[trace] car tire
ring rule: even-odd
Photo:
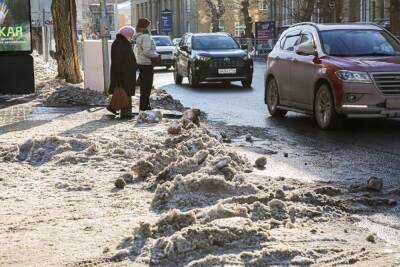
[[[176,64],[174,67],[174,68],[173,72],[175,84],[180,85],[181,85],[183,80],[183,76],[181,76],[178,72],[178,68]]]
[[[268,81],[266,91],[267,106],[269,112],[272,117],[283,117],[287,114],[287,110],[285,110],[278,108],[279,104],[279,95],[278,86],[276,80],[273,78]]]
[[[188,69],[188,74],[189,86],[193,88],[194,88],[198,87],[199,83],[198,79],[193,74],[193,69],[190,65]]]
[[[330,87],[326,84],[322,84],[318,89],[315,96],[314,105],[314,116],[317,123],[320,128],[324,130],[333,129],[339,128],[344,119],[336,112],[334,99]]]
[[[245,88],[250,88],[252,84],[253,79],[252,77],[248,77],[247,79],[240,81],[242,82],[242,86]]]

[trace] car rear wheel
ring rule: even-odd
[[[279,102],[279,95],[278,88],[276,80],[273,78],[269,80],[267,87],[267,102],[268,110],[271,116],[274,117],[283,117],[287,114],[287,110],[280,109],[278,108]]]
[[[314,115],[317,123],[320,128],[325,130],[328,129],[334,129],[340,126],[342,119],[340,115],[336,112],[335,108],[334,99],[330,89],[328,85],[323,84],[319,88],[316,94],[314,104]]]
[[[199,83],[198,79],[195,76],[193,72],[194,72],[192,67],[190,65],[188,69],[188,74],[189,86],[193,88],[198,87]]]
[[[180,85],[182,84],[183,77],[178,73],[178,69],[176,64],[175,63],[173,74],[174,74],[174,78],[175,84]]]

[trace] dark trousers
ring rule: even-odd
[[[152,65],[139,65],[139,71],[140,91],[140,110],[147,110],[150,106],[150,98],[151,90],[153,86],[154,73],[154,69]]]
[[[131,117],[132,115],[132,97],[130,96],[128,96],[129,106],[128,108],[124,109],[121,110],[121,116],[122,118],[126,117],[124,118]]]

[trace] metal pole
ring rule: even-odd
[[[119,17],[118,4],[118,0],[115,0],[115,5],[114,3],[115,7],[114,17],[115,29],[113,29],[117,32],[119,28]],[[124,24],[123,26],[125,26]]]
[[[48,62],[49,58],[49,52],[48,29],[46,23],[46,13],[45,9],[43,9],[42,13],[43,18],[42,19],[42,32],[43,50],[43,54],[45,62]]]
[[[108,90],[110,78],[109,59],[108,40],[109,30],[107,18],[107,11],[106,0],[100,0],[101,17],[100,21],[100,25],[102,44],[103,67],[104,85],[104,94],[106,95],[108,94]]]

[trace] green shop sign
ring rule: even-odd
[[[31,25],[30,2],[29,0],[0,0],[0,54],[11,53],[30,53],[32,49],[31,46]]]

